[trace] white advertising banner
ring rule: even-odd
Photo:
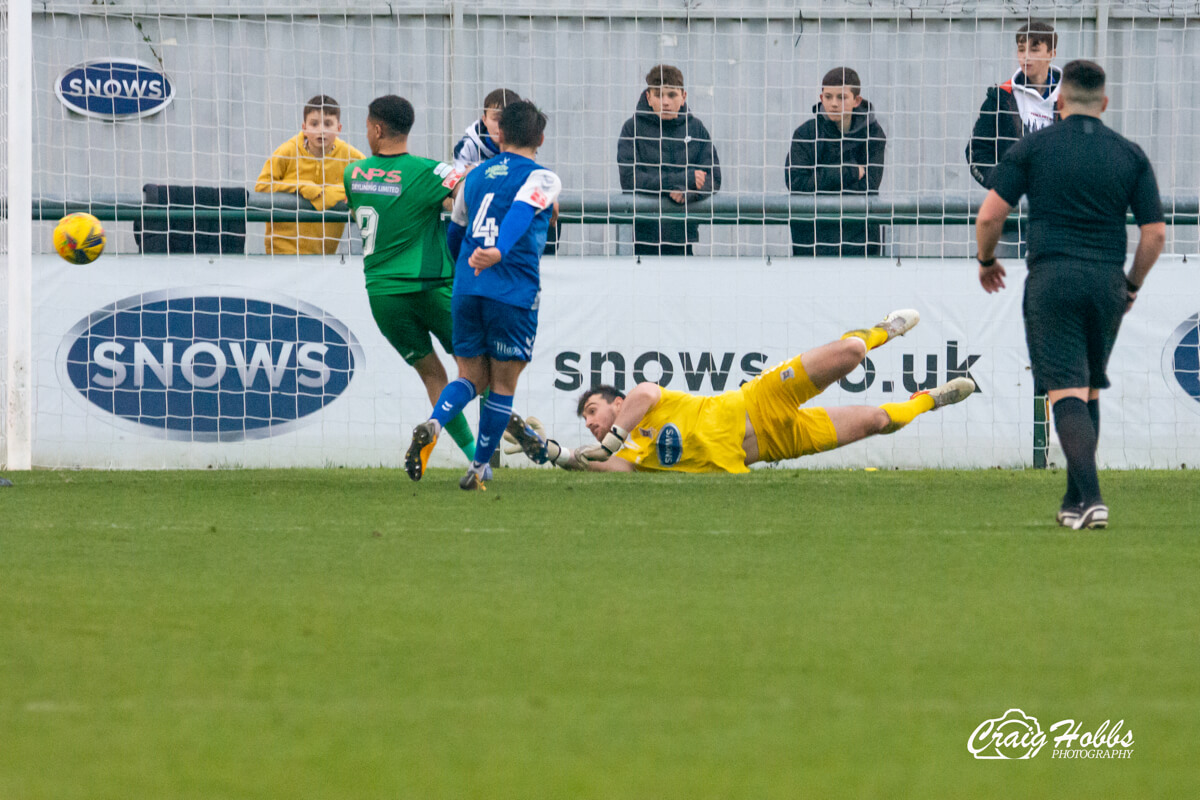
[[[422,384],[379,333],[366,300],[359,259],[177,256],[106,257],[89,266],[72,266],[51,255],[34,264],[35,464],[49,467],[176,468],[295,466],[400,466],[412,425],[426,418],[431,404]],[[570,445],[590,437],[573,413],[579,392],[596,381],[627,389],[644,380],[705,395],[730,390],[777,362],[873,322],[894,308],[917,307],[923,320],[909,335],[872,352],[864,365],[810,403],[816,405],[878,405],[963,374],[975,379],[981,391],[963,404],[923,416],[905,430],[785,465],[820,467],[1017,467],[1033,463],[1034,402],[1020,309],[1023,266],[1010,265],[1007,290],[989,297],[978,285],[973,260],[778,259],[772,263],[726,258],[556,257],[543,261],[543,292],[535,353],[514,402],[518,412],[543,418],[553,436]],[[1200,463],[1199,289],[1192,263],[1167,258],[1156,268],[1123,327],[1109,370],[1113,388],[1103,395],[1099,461],[1110,467],[1176,467]],[[463,458],[448,440],[437,447],[433,466],[462,466]]]

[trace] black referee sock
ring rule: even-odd
[[[1099,486],[1095,460],[1097,433],[1087,403],[1076,397],[1066,397],[1057,401],[1053,407],[1056,430],[1067,461],[1069,487],[1072,482],[1078,494],[1078,500],[1085,507],[1102,502]]]
[[[1068,471],[1067,482],[1067,491],[1062,504],[1064,508],[1077,505],[1081,503],[1080,493],[1070,471]],[[1100,408],[1098,399],[1092,399],[1087,402],[1088,412],[1092,420],[1096,435],[1097,442],[1100,429]]]
[[[1100,429],[1100,411],[1099,398],[1091,399],[1087,402],[1088,411],[1093,423],[1097,439],[1098,440]]]

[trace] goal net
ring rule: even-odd
[[[5,238],[0,338],[5,394],[26,397],[33,419],[14,427],[8,401],[4,441],[29,437],[34,465],[137,467],[398,464],[409,430],[429,412],[427,389],[378,331],[363,288],[361,244],[336,189],[353,150],[367,154],[366,108],[373,98],[394,92],[411,100],[417,115],[407,146],[416,154],[450,162],[469,128],[485,139],[484,98],[501,87],[535,101],[550,119],[538,160],[562,179],[559,219],[545,257],[538,347],[516,403],[568,442],[588,437],[574,415],[574,397],[596,379],[628,389],[640,379],[707,394],[734,388],[770,365],[906,305],[922,308],[923,326],[830,389],[818,402],[879,404],[962,373],[977,380],[981,396],[899,434],[810,461],[824,466],[1018,466],[1057,460],[1052,437],[1038,419],[1018,308],[1024,229],[1015,214],[1006,237],[1014,278],[1003,298],[987,298],[974,280],[972,215],[985,195],[967,154],[990,88],[1035,77],[1020,105],[1031,128],[1061,66],[1076,58],[1096,59],[1109,74],[1107,124],[1142,146],[1154,165],[1170,222],[1166,253],[1114,355],[1114,389],[1106,400],[1100,460],[1112,466],[1180,466],[1200,456],[1194,283],[1200,156],[1200,3],[1063,0],[1035,3],[894,0],[693,2],[689,0],[579,0],[514,6],[397,0],[387,3],[91,3],[50,1],[25,9],[31,77],[27,134],[4,102],[0,170],[28,169],[32,278],[27,299]],[[92,265],[69,265],[52,252],[54,223],[75,210],[97,215],[108,234],[105,254]],[[305,131],[305,105],[321,95],[336,101],[339,149],[320,158]],[[12,324],[28,332],[33,371],[20,375],[22,338]],[[439,445],[436,465],[462,463],[449,442]],[[7,5],[0,69],[11,70]],[[684,106],[670,115],[676,73]],[[843,86],[822,86],[838,67]]]

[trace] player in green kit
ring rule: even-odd
[[[451,304],[454,262],[448,251],[445,223],[441,219],[462,176],[449,164],[408,154],[407,139],[415,118],[413,106],[400,96],[388,95],[374,99],[368,107],[367,138],[372,157],[348,165],[344,173],[345,191],[363,241],[364,272],[371,310],[381,333],[420,377],[433,404],[449,381],[443,365],[433,349],[432,336],[436,336],[447,353],[453,354]],[[475,438],[461,412],[445,428],[469,460],[475,459]]]

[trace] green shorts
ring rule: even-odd
[[[438,287],[412,293],[370,296],[370,308],[380,331],[393,347],[409,365],[413,365],[434,351],[431,336],[436,336],[448,354],[453,354],[451,305],[452,289],[450,283]]]

